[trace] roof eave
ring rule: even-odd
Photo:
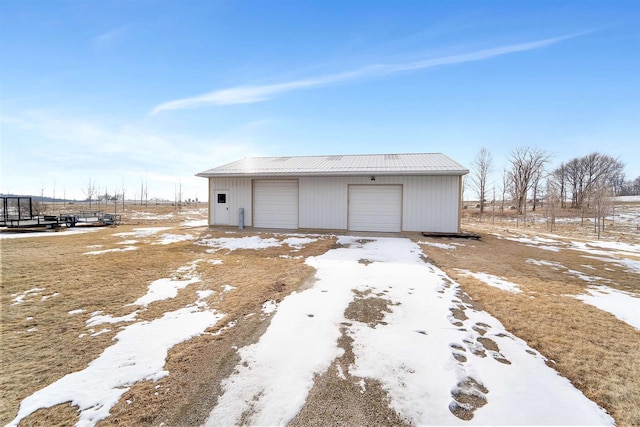
[[[460,170],[446,170],[424,171],[335,171],[313,172],[226,172],[212,173],[202,172],[195,175],[196,176],[205,178],[226,177],[293,177],[334,176],[368,176],[372,175],[387,176],[463,176],[470,172],[466,169]]]

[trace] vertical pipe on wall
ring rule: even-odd
[[[458,221],[457,232],[460,233],[461,231],[461,227],[462,207],[463,203],[462,198],[462,192],[463,176],[461,175],[459,176],[458,189]]]
[[[208,224],[210,228],[212,225],[211,217],[212,209],[213,198],[212,195],[212,182],[213,178],[209,178],[208,181]]]

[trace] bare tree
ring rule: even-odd
[[[543,171],[542,169],[533,174],[532,183],[531,187],[533,192],[532,196],[532,211],[535,212],[541,190],[540,187]]]
[[[566,190],[567,174],[566,167],[565,163],[561,163],[561,165],[557,169],[553,171],[553,177],[555,181],[558,185],[558,189],[560,200],[561,209],[565,207],[566,195]]]
[[[479,199],[480,209],[480,216],[484,211],[487,189],[487,179],[493,170],[493,160],[491,154],[486,148],[482,147],[472,163],[472,174],[471,179]]]
[[[122,209],[124,212],[125,206],[125,202],[126,188],[124,183],[124,179],[123,178],[121,190],[122,192]]]
[[[517,147],[511,154],[509,158],[511,165],[511,170],[509,173],[510,180],[513,187],[513,192],[518,214],[522,214],[526,212],[526,205],[527,195],[533,184],[535,177],[543,171],[545,165],[549,160],[549,155],[543,150],[527,147]]]
[[[572,195],[572,200],[571,207],[584,211],[589,209],[588,203],[593,197],[592,193],[599,189],[605,183],[610,186],[614,186],[623,176],[624,163],[613,157],[595,152],[585,156],[570,160],[566,165],[566,178],[571,187]]]
[[[466,175],[461,177],[461,196],[462,202],[464,205],[465,197],[465,192],[467,185],[467,177]]]
[[[547,222],[550,232],[553,232],[556,218],[558,210],[562,206],[560,185],[558,181],[554,178],[548,177],[546,183],[546,198],[545,209],[547,216]]]
[[[178,187],[177,185],[176,187],[174,183],[174,190],[175,205],[179,213],[180,212],[181,212],[182,199],[183,193],[182,195],[182,190],[181,181],[179,181]]]
[[[612,185],[606,183],[602,183],[594,188],[592,192],[593,199],[592,197],[594,212],[594,231],[600,240],[601,234],[605,227],[604,222],[607,214],[611,208],[611,204],[614,194],[614,190]]]
[[[44,202],[44,194],[46,185],[43,181],[41,184],[41,194],[40,201],[42,208],[43,211],[46,210]]]
[[[91,209],[93,199],[96,194],[95,183],[93,183],[91,178],[90,177],[89,182],[87,188],[82,190],[86,198],[86,199],[89,203],[89,208]]]
[[[504,207],[506,196],[511,190],[510,189],[511,182],[509,178],[509,172],[505,169],[503,169],[502,180],[502,186],[501,190],[502,194],[501,207],[501,214],[504,214]]]

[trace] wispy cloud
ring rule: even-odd
[[[562,41],[576,37],[585,33],[575,34],[523,43],[481,50],[464,54],[453,55],[402,63],[369,65],[355,70],[281,83],[262,85],[240,86],[217,90],[197,96],[164,102],[154,107],[151,112],[152,115],[164,111],[191,109],[208,105],[221,105],[257,103],[268,100],[279,94],[365,78],[384,76],[404,71],[421,70],[438,66],[451,65],[484,60],[509,54],[539,49],[556,44]]]
[[[3,147],[0,192],[20,192],[31,195],[45,180],[51,189],[53,180],[57,177],[58,188],[66,188],[68,197],[83,197],[80,188],[90,177],[103,188],[120,188],[125,181],[131,196],[139,186],[140,178],[147,176],[154,189],[153,195],[172,198],[174,183],[182,182],[184,190],[191,196],[195,193],[206,194],[206,181],[193,175],[211,167],[211,158],[222,164],[242,157],[263,154],[255,139],[255,134],[271,123],[265,120],[249,122],[215,133],[198,136],[170,133],[150,127],[145,123],[113,121],[105,122],[57,111],[39,110],[22,113],[17,116],[0,116],[4,132],[28,134],[27,139],[36,142],[28,144],[10,144]],[[64,150],[49,150],[53,146],[64,147]]]
[[[116,28],[97,36],[93,40],[93,44],[94,48],[99,49],[106,48],[112,46],[117,43],[125,37],[128,27],[126,26]]]

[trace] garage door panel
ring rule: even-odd
[[[402,186],[398,185],[351,185],[349,188],[349,211],[348,215],[349,225],[349,229],[355,231],[370,231],[397,232],[401,231],[402,205]]]
[[[298,228],[298,181],[292,180],[259,180],[254,182],[254,226],[262,228],[279,228],[294,229]]]

